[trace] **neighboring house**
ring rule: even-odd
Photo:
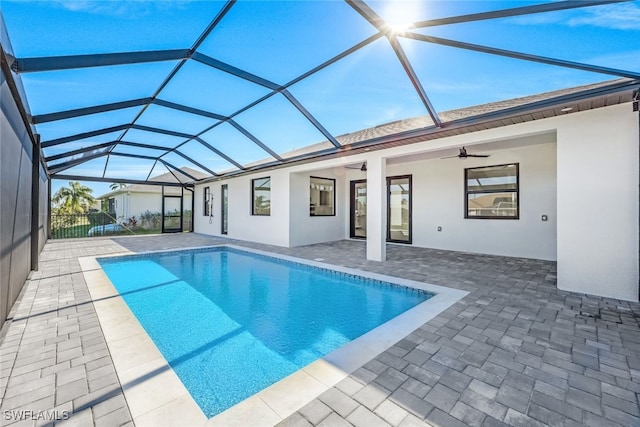
[[[162,204],[163,186],[159,185],[133,184],[110,192],[102,195],[97,198],[103,205],[107,207],[107,212],[115,218],[119,223],[126,223],[135,218],[138,222],[144,213],[159,214],[162,212]],[[149,181],[168,182],[178,182],[177,176],[181,182],[188,182],[193,180],[187,176],[174,171],[174,173],[167,173],[150,178]],[[164,186],[164,192],[165,196],[169,196],[180,197],[182,193],[180,187],[174,187]],[[199,179],[210,176],[184,166],[181,170]],[[183,211],[191,211],[192,196],[188,193],[184,195],[183,206]],[[167,210],[172,210],[173,206],[166,206]]]

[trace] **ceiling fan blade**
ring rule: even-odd
[[[450,156],[439,158],[442,159],[458,158],[461,156],[457,155],[452,155],[454,156]]]
[[[476,157],[483,158],[490,157],[490,155],[486,155],[472,154],[467,154],[467,157]]]

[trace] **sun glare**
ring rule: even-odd
[[[403,0],[395,0],[389,2],[386,6],[384,14],[384,18],[387,25],[393,33],[402,33],[412,28],[415,21],[419,20],[418,14],[419,10],[419,1]]]

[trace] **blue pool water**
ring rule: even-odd
[[[213,248],[98,259],[103,269],[139,321],[206,415],[210,418],[414,306],[430,298],[433,294],[230,248]]]

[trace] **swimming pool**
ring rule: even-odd
[[[99,259],[102,268],[134,314],[205,414],[210,418],[403,312],[429,299],[433,293],[394,285],[380,281],[292,262],[226,247],[159,253]]]

